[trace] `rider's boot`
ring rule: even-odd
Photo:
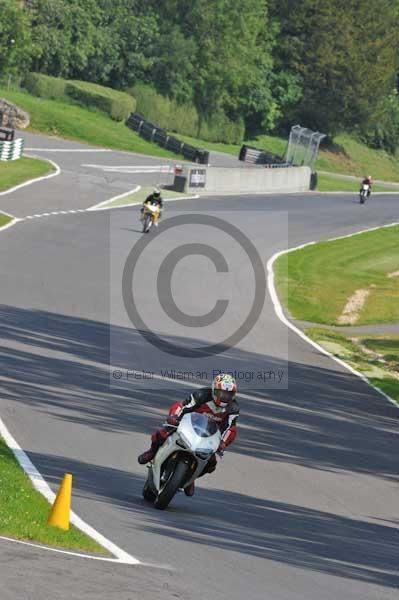
[[[151,446],[151,448],[138,456],[138,463],[142,465],[146,464],[151,461],[155,457],[156,451]]]
[[[193,481],[188,487],[184,488],[185,495],[189,497],[191,497],[194,495],[195,491],[195,484]]]
[[[170,435],[170,431],[166,428],[162,428],[151,435],[151,439],[152,441],[150,449],[144,452],[138,456],[138,460],[139,464],[144,465],[153,460],[159,448],[164,442],[166,438]]]

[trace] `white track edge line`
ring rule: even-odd
[[[44,152],[91,152],[95,153],[102,152],[112,152],[115,150],[109,149],[76,149],[70,148],[72,149],[64,148],[66,149],[60,148],[50,148],[30,147],[25,147],[25,150],[29,152],[31,151]]]
[[[19,544],[39,549],[40,550],[50,551],[71,556],[82,558],[86,558],[94,560],[100,560],[108,562],[120,563],[120,560],[115,558],[110,558],[79,553],[62,549],[34,543],[5,536],[0,536],[0,540]]]
[[[96,210],[113,210],[120,209],[137,206],[142,204],[142,201],[136,201],[127,204],[123,204],[119,205],[106,207],[98,209]],[[190,200],[197,199],[201,196],[197,195],[193,195],[195,196],[190,196],[176,197],[163,199],[163,203],[169,202],[173,202],[183,200]]]
[[[7,190],[0,192],[0,196],[10,194],[22,188],[37,182],[39,182],[59,175],[61,172],[59,165],[50,159],[36,156],[37,155],[32,155],[28,157],[30,157],[39,159],[47,162],[51,164],[55,168],[55,172],[48,174],[48,175],[32,179],[25,182]]]
[[[301,338],[311,345],[323,354],[327,356],[339,364],[366,383],[381,395],[398,409],[399,409],[398,403],[381,389],[372,384],[366,376],[341,359],[335,356],[309,337],[301,330],[288,320],[284,313],[274,284],[275,278],[273,267],[275,261],[281,256],[317,243],[315,240],[295,247],[275,253],[267,262],[268,279],[267,277],[268,290],[271,297],[275,312],[277,316],[286,326],[297,334]],[[320,241],[324,242],[334,241],[351,237],[379,229],[391,227],[399,225],[398,221],[381,226],[370,228],[353,233]]]
[[[25,452],[19,445],[9,431],[0,417],[0,433],[7,445],[13,453],[20,466],[28,476],[36,490],[40,492],[47,500],[51,505],[54,501],[55,495],[43,477],[34,465]],[[142,563],[120,548],[92,527],[85,522],[73,512],[71,512],[71,522],[84,533],[93,539],[116,557],[115,562],[132,565],[137,565]],[[105,558],[90,555],[84,555],[85,557],[97,560],[110,560]],[[56,552],[67,552],[56,548]]]
[[[142,189],[142,185],[138,185],[132,190],[124,193],[102,202],[85,210],[87,212],[104,210],[119,209],[136,206],[142,203],[141,201],[136,201],[126,204],[114,206],[105,206],[112,202],[127,196],[132,195],[136,193]],[[184,196],[180,197],[166,198],[162,201],[169,202],[183,200],[197,199],[201,196],[197,195]]]
[[[86,209],[86,211],[90,211],[101,210],[101,207],[111,202],[122,198],[128,196],[128,195],[137,193],[141,188],[141,185],[137,185],[136,187],[131,190],[128,191],[118,195],[111,198]]]

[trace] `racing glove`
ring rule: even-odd
[[[179,425],[180,419],[178,416],[174,415],[169,415],[167,418],[167,422],[169,425],[177,427]]]
[[[217,454],[221,457],[223,457],[224,452],[226,447],[226,445],[224,441],[221,441],[221,442],[217,451]]]

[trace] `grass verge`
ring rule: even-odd
[[[360,188],[359,181],[342,179],[335,177],[318,174],[318,181],[317,190],[323,192],[350,192],[358,194]],[[395,186],[373,184],[373,192],[388,192],[390,191],[399,193],[399,187],[393,187]]]
[[[8,91],[0,88],[0,95],[21,107],[29,113],[31,118],[30,130],[58,136],[69,139],[87,143],[91,145],[163,157],[177,159],[176,155],[154,144],[147,142],[120,122],[115,122],[105,113],[95,109],[84,108],[71,102],[56,100],[49,100],[35,97],[26,92],[20,91]]]
[[[367,298],[357,314],[355,325],[399,322],[399,225],[372,231],[339,240],[318,243],[284,255],[277,260],[275,267],[278,289],[282,299],[293,318],[324,324],[339,325],[338,318],[343,312],[348,300],[358,290],[368,290]]]
[[[13,218],[0,212],[0,229],[9,223],[12,219]]]
[[[49,174],[55,169],[51,164],[43,160],[24,157],[20,158],[19,160],[0,162],[0,191],[4,191],[31,179],[34,179]]]
[[[34,541],[43,544],[72,550],[76,550],[104,555],[108,555],[107,551],[90,538],[74,527],[67,531],[47,526],[46,522],[49,513],[50,507],[45,498],[34,489],[28,477],[20,467],[12,453],[1,437],[0,440],[0,535],[17,539]]]
[[[398,155],[391,155],[383,150],[375,150],[368,147],[347,134],[340,134],[334,140],[334,146],[330,147],[324,147],[319,154],[317,165],[317,169],[361,177],[365,175],[371,174],[374,179],[397,182],[399,181],[399,170]]]
[[[308,336],[334,355],[343,360],[368,378],[371,383],[386,393],[399,404],[399,336],[353,336],[345,335],[339,332],[316,328],[312,328],[305,331]]]
[[[225,153],[233,155],[238,158],[241,145],[218,143],[209,142],[199,139],[179,134],[174,134],[176,138],[180,139],[185,142],[196,147],[212,151]],[[283,155],[288,141],[282,138],[264,135],[261,135],[254,139],[243,142],[248,145],[267,150],[278,155]]]

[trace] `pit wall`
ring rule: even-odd
[[[197,166],[199,167],[184,167],[181,174],[175,176],[174,187],[177,191],[200,194],[213,193],[264,193],[273,192],[277,193],[292,192],[304,192],[310,190],[311,174],[311,169],[307,167],[271,168],[226,168]]]

